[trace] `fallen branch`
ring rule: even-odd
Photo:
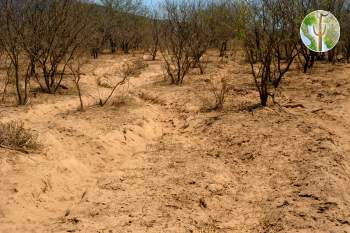
[[[306,107],[302,104],[298,103],[299,104],[288,104],[283,106],[283,107],[288,108],[304,108]]]
[[[106,105],[109,100],[110,100],[113,95],[115,91],[119,86],[124,84],[127,80],[128,77],[126,76],[124,76],[123,80],[122,80],[116,84],[112,90],[107,98],[103,101],[100,99],[100,105],[102,106]]]
[[[14,151],[19,152],[26,154],[30,154],[30,152],[22,148],[15,148],[2,145],[0,145],[0,149],[1,148]]]
[[[323,108],[317,108],[319,109],[312,110],[311,113],[316,113],[323,110]]]

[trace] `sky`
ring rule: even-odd
[[[161,0],[143,0],[144,4],[148,7],[157,7],[157,6]],[[100,2],[100,0],[95,0],[96,2]]]
[[[150,7],[154,6],[158,6],[156,5],[161,1],[159,0],[144,0],[145,4],[146,5]]]

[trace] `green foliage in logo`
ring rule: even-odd
[[[317,52],[325,52],[330,50],[334,48],[339,41],[340,33],[340,28],[338,20],[330,12],[319,10],[320,11],[315,11],[306,16],[300,28],[300,32],[301,38],[304,44],[311,50]]]

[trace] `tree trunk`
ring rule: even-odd
[[[227,51],[227,42],[225,41],[223,42],[222,43],[220,49],[220,55],[218,56],[223,57],[224,56],[226,51]]]
[[[260,97],[261,105],[265,107],[267,106],[268,97],[268,93],[266,92],[262,92],[261,94],[260,92]]]
[[[81,80],[76,80],[75,83],[77,90],[79,98],[80,104],[80,111],[84,111],[84,106],[82,97],[79,81]]]
[[[116,51],[116,44],[112,39],[108,40],[110,41],[111,53],[115,53]]]
[[[15,72],[15,82],[17,95],[18,99],[18,103],[19,105],[23,105],[22,97],[21,92],[20,84],[19,75],[19,69],[17,64],[14,64]]]

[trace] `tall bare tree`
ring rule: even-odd
[[[22,34],[25,30],[25,21],[23,18],[23,5],[21,2],[6,0],[1,3],[0,21],[2,26],[2,32],[0,35],[0,41],[1,47],[5,52],[10,61],[9,70],[7,74],[11,76],[9,79],[13,78],[15,83],[15,87],[17,96],[17,101],[19,105],[23,105],[28,102],[29,94],[30,70],[32,66],[30,61],[23,59],[23,50],[21,46],[22,42],[20,35],[21,32]]]
[[[274,97],[270,90],[278,88],[281,81],[284,76],[288,71],[297,54],[297,45],[298,25],[293,18],[293,15],[289,13],[295,11],[295,4],[287,0],[262,0],[261,2],[250,4],[251,12],[247,20],[248,24],[247,31],[245,38],[245,46],[247,57],[250,63],[255,84],[260,96],[261,105],[266,107],[269,96]]]
[[[191,42],[190,48],[191,50],[191,57],[193,61],[193,66],[196,67],[198,66],[201,74],[204,74],[204,67],[201,60],[203,56],[209,47],[210,45],[210,34],[208,25],[209,21],[206,13],[207,5],[202,1],[198,0],[192,2],[189,7],[190,20]]]
[[[191,40],[192,34],[190,20],[190,3],[187,1],[181,1],[177,2],[166,0],[163,6],[165,13],[165,21],[164,29],[162,33],[162,54],[164,62],[164,67],[167,74],[170,79],[171,83],[178,85],[182,84],[184,79],[190,68],[191,62]]]
[[[150,15],[149,17],[150,17],[148,24],[148,32],[147,36],[148,40],[146,41],[147,45],[145,45],[148,49],[152,57],[153,62],[155,60],[159,50],[160,44],[160,35],[162,26],[162,22],[161,21],[160,16],[157,10],[153,10]]]

